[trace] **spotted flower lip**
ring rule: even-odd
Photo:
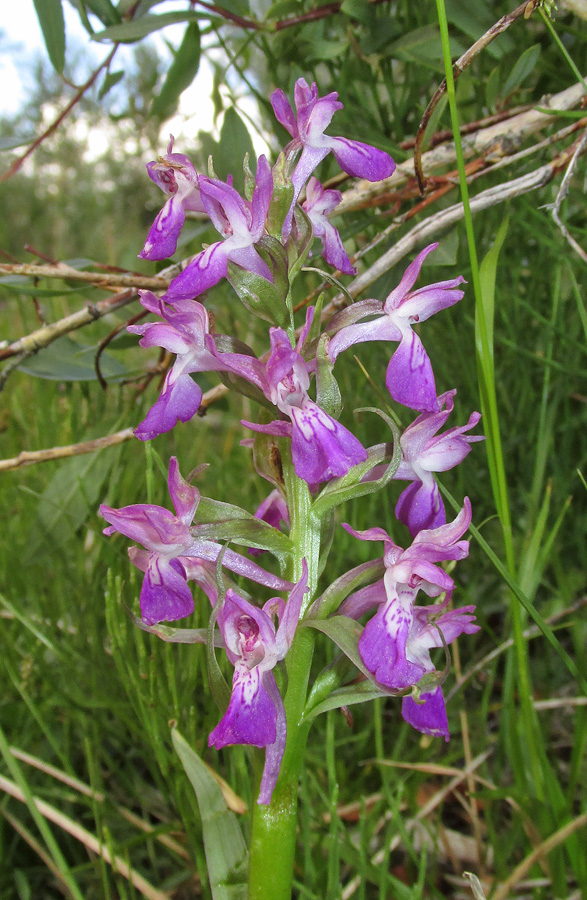
[[[329,331],[332,335],[328,348],[330,358],[333,363],[341,352],[358,343],[381,340],[399,342],[399,346],[391,357],[386,374],[386,386],[392,398],[405,406],[423,412],[439,412],[440,408],[431,362],[418,335],[412,329],[413,325],[427,320],[431,315],[460,301],[465,293],[457,287],[465,281],[461,276],[412,290],[425,259],[439,244],[433,243],[423,249],[407,268],[399,284],[388,296],[383,304],[371,299],[359,302],[337,314],[330,323]],[[376,315],[369,322],[359,320]]]
[[[139,256],[144,259],[157,260],[165,259],[173,255],[177,247],[177,241],[185,220],[185,214],[187,210],[202,212],[206,211],[200,196],[199,183],[199,176],[189,158],[183,154],[173,153],[174,138],[171,136],[166,154],[155,161],[148,163],[146,167],[150,178],[156,184],[170,197],[156,218],[151,228],[145,244]]]
[[[310,219],[316,237],[320,238],[323,245],[323,255],[327,262],[345,274],[354,275],[358,271],[352,265],[345,250],[337,229],[329,222],[328,215],[341,202],[342,196],[340,191],[324,188],[318,180],[312,176],[309,180],[306,190],[306,198],[302,206]]]
[[[218,615],[218,621],[229,659],[235,667],[230,702],[225,714],[209,736],[208,744],[218,749],[231,744],[243,744],[266,748],[265,763],[258,800],[258,804],[269,804],[277,780],[286,742],[286,719],[284,706],[272,670],[286,655],[293,641],[300,615],[304,595],[307,591],[308,569],[304,559],[302,576],[291,592],[287,604],[280,598],[272,598],[260,609],[241,597],[233,590],[227,590],[224,603]],[[275,628],[275,617],[279,624]]]
[[[130,561],[145,573],[140,596],[141,616],[148,626],[163,621],[172,621],[189,616],[195,607],[188,580],[197,577],[190,567],[190,560],[195,558],[215,562],[223,549],[219,543],[198,538],[197,528],[190,528],[200,500],[200,491],[181,476],[176,458],[172,457],[169,464],[168,485],[175,515],[165,508],[150,504],[139,504],[117,509],[101,504],[100,513],[110,525],[103,532],[108,535],[118,532],[141,544],[147,552],[135,547],[129,550]],[[291,589],[291,583],[269,573],[252,561],[226,548],[222,561],[226,568],[276,590]]]
[[[265,394],[290,421],[277,420],[264,426],[242,420],[245,426],[257,432],[282,436],[291,436],[293,464],[297,475],[311,485],[346,474],[352,466],[367,459],[367,451],[353,434],[329,415],[309,397],[310,371],[301,354],[302,345],[310,327],[314,310],[309,308],[305,326],[295,349],[291,345],[289,338],[282,328],[270,328],[271,352],[266,365],[266,377]]]
[[[201,201],[215,228],[222,236],[223,240],[214,243],[202,250],[170,284],[164,299],[172,303],[180,300],[194,298],[215,285],[227,274],[229,261],[272,282],[271,270],[254,246],[262,237],[273,191],[273,179],[271,169],[265,156],[259,156],[255,187],[251,201],[243,199],[233,187],[218,180],[201,176],[199,182]]]
[[[454,521],[436,528],[420,531],[409,548],[405,550],[396,545],[383,529],[375,527],[360,533],[344,525],[347,531],[362,540],[384,541],[384,562],[386,569],[383,580],[351,594],[340,607],[339,614],[358,618],[375,606],[377,612],[367,623],[360,637],[358,647],[361,659],[376,681],[389,689],[400,691],[417,685],[424,675],[436,671],[430,656],[430,649],[450,643],[462,633],[473,633],[479,629],[474,623],[474,606],[445,611],[455,586],[452,578],[436,562],[461,559],[468,555],[469,542],[461,540],[471,521],[471,505],[466,497],[463,508]],[[423,690],[424,706],[409,697],[404,698],[402,712],[408,722],[425,733],[448,737],[448,727],[442,692],[436,683]],[[431,598],[446,594],[444,602],[435,606],[421,607],[414,604],[420,590]]]

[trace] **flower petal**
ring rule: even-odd
[[[307,399],[301,408],[292,407],[291,412],[293,426],[292,439],[292,456],[296,474],[310,484],[316,484],[334,477],[345,475],[351,467],[367,459],[367,452],[355,436],[312,401]]]
[[[224,242],[218,242],[211,245],[194,259],[188,265],[170,284],[164,298],[167,301],[172,303],[177,300],[192,299],[217,284],[227,273],[227,249]]]
[[[157,216],[151,228],[144,246],[138,257],[151,260],[162,260],[171,257],[175,252],[179,235],[185,221],[185,213],[182,198],[177,194],[173,194],[165,204]]]
[[[231,697],[227,711],[208,737],[208,746],[218,749],[230,744],[240,744],[264,747],[274,743],[277,738],[277,709],[262,681],[258,666],[249,669],[245,662],[237,661],[234,673]]]
[[[195,607],[191,591],[188,587],[183,567],[177,559],[169,560],[155,553],[151,555],[143,583],[140,596],[141,615],[144,622],[149,625],[155,624],[163,621],[173,621],[190,615]]]
[[[396,518],[409,528],[410,534],[414,537],[421,531],[425,529],[434,529],[446,523],[446,511],[435,480],[428,475],[426,482],[416,481],[411,484],[403,491],[398,500],[395,510]]]
[[[364,178],[372,182],[380,181],[392,175],[396,167],[395,163],[389,154],[370,145],[361,142],[340,137],[328,138],[330,147],[340,167],[349,174],[357,177]]]
[[[437,412],[439,408],[434,377],[430,360],[419,337],[413,331],[409,330],[403,336],[400,344],[390,360],[386,376],[386,386],[393,399],[407,407],[421,411]]]
[[[420,732],[434,736],[444,737],[447,742],[449,738],[449,732],[446,711],[442,690],[439,686],[435,691],[421,695],[422,703],[417,703],[409,696],[404,697],[402,704],[402,715],[405,721]]]
[[[144,419],[134,431],[135,436],[143,441],[150,440],[173,429],[178,421],[187,422],[194,416],[200,405],[202,397],[202,391],[188,373],[175,378],[173,368],[166,377],[161,395]]]

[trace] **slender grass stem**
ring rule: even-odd
[[[458,167],[459,179],[477,315],[479,322],[477,356],[480,391],[487,435],[487,451],[492,485],[503,536],[507,568],[510,574],[515,577],[516,565],[507,483],[499,425],[499,417],[493,368],[493,348],[488,328],[465,169],[453,73],[447,20],[444,0],[437,0],[437,11],[441,35],[448,98]],[[511,605],[514,635],[516,669],[514,677],[506,679],[511,710],[514,705],[514,684],[517,689],[521,705],[524,737],[514,728],[508,728],[508,743],[517,745],[513,749],[517,762],[515,767],[517,778],[522,782],[526,781],[524,758],[528,755],[535,791],[541,796],[542,775],[539,748],[541,738],[532,704],[532,695],[527,657],[527,649],[523,636],[523,610],[513,596]]]

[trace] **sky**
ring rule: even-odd
[[[16,113],[26,99],[28,79],[27,64],[38,52],[46,56],[42,35],[32,0],[19,0],[12,2],[1,0],[0,5],[0,94],[0,115]],[[198,130],[210,130],[218,136],[213,124],[213,106],[210,96],[212,88],[212,70],[203,57],[195,83],[183,93],[180,103],[179,115],[166,123],[165,129],[175,134],[178,139],[195,137]],[[66,27],[66,41],[83,47],[97,66],[108,51],[107,47],[90,41],[77,13],[66,0],[63,4]],[[185,25],[171,25],[147,39],[153,40],[163,55],[168,53],[166,41],[177,47],[181,41]],[[166,0],[165,12],[186,8],[186,0]],[[124,54],[132,54],[132,46],[119,47],[116,69],[124,62]],[[258,136],[252,135],[257,151],[263,152],[266,148],[262,141],[260,149]],[[95,23],[96,31],[102,27],[97,19]]]

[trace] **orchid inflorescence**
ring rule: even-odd
[[[255,515],[228,504],[202,499],[197,488],[182,477],[176,457],[169,464],[168,487],[175,513],[153,504],[99,508],[109,525],[105,534],[119,532],[142,546],[129,548],[131,562],[145,574],[139,602],[145,628],[191,615],[194,605],[190,582],[195,582],[207,596],[234,674],[230,699],[208,740],[211,747],[239,744],[265,747],[265,766],[257,802],[270,804],[288,738],[288,722],[275,668],[287,657],[301,627],[316,627],[330,635],[379,695],[401,695],[403,718],[422,733],[450,737],[441,685],[446,673],[437,671],[429,651],[444,649],[461,634],[475,632],[474,607],[450,608],[454,583],[440,563],[466,558],[470,544],[462,538],[472,521],[469,499],[449,524],[434,474],[456,467],[482,437],[467,435],[481,417],[474,411],[467,424],[439,433],[453,410],[454,388],[438,395],[430,360],[414,326],[462,299],[461,277],[414,289],[423,264],[438,244],[424,247],[384,302],[367,298],[340,311],[323,326],[319,308],[308,307],[304,323],[295,328],[291,286],[318,237],[325,261],[346,275],[356,272],[329,217],[341,199],[341,192],[323,187],[312,173],[330,152],[346,173],[376,181],[389,177],[396,167],[388,153],[360,142],[324,134],[335,112],[342,107],[335,92],[319,98],[316,86],[299,79],[295,86],[295,113],[281,89],[271,96],[275,116],[292,137],[273,167],[261,155],[254,178],[246,165],[245,198],[227,181],[198,173],[186,155],[173,152],[173,137],[164,156],[146,166],[150,177],[169,197],[151,228],[141,256],[156,261],[173,255],[188,211],[205,213],[221,237],[192,258],[161,297],[141,290],[141,305],[156,318],[145,324],[128,326],[142,347],[159,347],[176,356],[158,398],[134,433],[143,442],[193,418],[202,403],[202,391],[191,375],[202,372],[224,372],[232,388],[260,401],[261,419],[242,423],[253,435],[242,442],[253,450],[256,469],[274,485]],[[367,449],[338,419],[342,403],[333,371],[339,355],[360,342],[385,341],[395,343],[384,382],[393,401],[419,413],[399,437]],[[397,501],[396,516],[410,531],[413,543],[404,550],[380,527],[348,532],[359,540],[383,543],[383,556],[346,572],[318,596],[319,542],[340,502],[386,487],[393,478],[410,482]],[[226,278],[249,311],[270,323],[267,353],[261,357],[233,336],[218,334],[202,300],[207,291]],[[311,555],[299,537],[305,527],[291,487],[295,480],[303,485],[309,499],[304,515],[313,520],[316,547]],[[287,595],[272,597],[261,606],[223,570]],[[282,575],[272,574],[260,564],[267,550],[279,559]],[[357,679],[346,665],[328,690]],[[439,600],[435,605],[415,605],[421,595]],[[224,545],[228,540],[245,547],[241,554]],[[364,628],[358,621],[370,613]]]

